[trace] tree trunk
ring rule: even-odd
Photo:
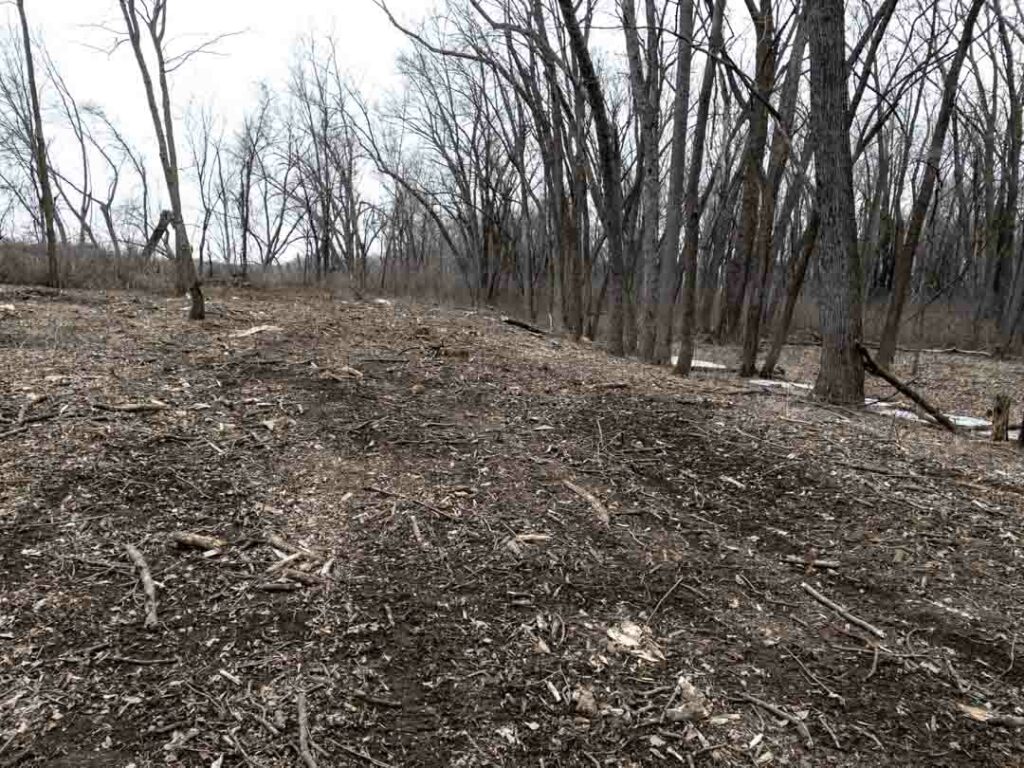
[[[802,236],[798,253],[790,265],[786,295],[782,311],[777,319],[773,334],[772,342],[760,372],[762,377],[768,378],[773,375],[788,335],[796,305],[804,282],[808,266],[816,246],[820,221],[817,211],[814,211]]]
[[[603,214],[608,250],[610,321],[608,350],[611,354],[621,356],[624,352],[623,282],[624,278],[621,170],[621,156],[614,129],[610,120],[602,88],[576,17],[573,0],[558,0],[570,44],[579,63],[581,78],[592,111],[598,145],[603,192]]]
[[[659,261],[658,244],[661,189],[660,166],[660,90],[658,86],[661,74],[658,62],[657,17],[653,7],[653,0],[646,0],[648,36],[646,69],[642,61],[635,9],[633,0],[622,0],[622,10],[632,93],[640,129],[643,157],[641,172],[642,194],[642,221],[640,254],[637,272],[640,279],[640,290],[635,292],[640,318],[639,358],[646,361],[653,360],[657,329],[657,306],[660,296],[659,284],[661,273]]]
[[[40,206],[46,242],[48,273],[48,282],[51,287],[60,289],[60,279],[57,255],[57,241],[55,229],[55,207],[50,178],[46,144],[43,128],[39,96],[36,81],[31,38],[25,7],[24,0],[17,0],[23,38],[26,71],[33,119],[33,146],[37,170],[40,195]]]
[[[848,126],[849,101],[845,57],[845,13],[843,0],[818,0],[809,7],[811,124],[815,140],[816,207],[821,219],[818,243],[819,259],[823,278],[819,303],[822,344],[820,368],[815,387],[816,396],[831,403],[863,405],[864,393],[864,367],[858,348],[862,335],[863,302],[860,264],[857,246],[852,160]]]
[[[680,349],[674,371],[683,376],[690,374],[693,359],[697,296],[697,257],[700,234],[699,184],[703,162],[708,115],[714,87],[716,62],[723,45],[722,31],[725,0],[717,0],[714,7],[709,43],[710,53],[705,63],[700,92],[698,98],[698,108],[686,189],[684,199],[685,235],[681,264],[683,272],[681,327],[680,332]]]
[[[693,0],[680,0],[677,21],[678,36],[672,140],[665,230],[659,260],[660,267],[656,338],[653,356],[655,363],[666,363],[671,355],[673,312],[677,281],[677,266],[683,222],[683,209],[690,88],[694,24]]]

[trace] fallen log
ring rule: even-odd
[[[503,323],[521,329],[538,336],[544,336],[545,332],[541,329],[531,324],[508,317],[503,316],[501,319]]]
[[[939,424],[952,433],[957,434],[957,428],[944,414],[921,395],[902,382],[889,372],[879,366],[864,346],[858,343],[857,348],[862,358],[865,370],[870,374],[881,378],[919,406]]]

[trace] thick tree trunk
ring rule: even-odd
[[[808,10],[811,69],[811,123],[815,139],[816,207],[821,219],[818,243],[819,259],[823,278],[819,300],[822,347],[820,368],[815,387],[815,396],[832,403],[863,405],[864,369],[858,346],[861,340],[863,304],[860,263],[857,245],[852,163],[848,126],[849,103],[845,57],[845,13],[843,0],[817,0]]]

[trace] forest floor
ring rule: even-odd
[[[770,392],[725,374],[679,379],[666,370],[610,358],[597,349],[514,329],[492,314],[385,303],[345,303],[307,295],[214,295],[207,322],[188,323],[181,302],[145,296],[0,290],[0,766],[378,766],[1002,766],[1023,765],[1024,601],[1024,474],[1016,447]],[[148,628],[145,591],[126,545],[137,547],[154,581],[156,622]],[[928,376],[943,377],[966,362],[951,355],[928,357]],[[173,543],[182,532],[222,539],[197,548]],[[983,408],[993,393],[978,376],[971,402]]]

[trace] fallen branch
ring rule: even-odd
[[[146,615],[143,626],[147,629],[154,629],[158,623],[156,590],[149,567],[140,551],[131,544],[125,544],[125,550],[137,568],[146,598]]]
[[[29,427],[27,426],[20,426],[11,429],[4,432],[0,432],[0,440],[15,436],[22,433],[28,431]]]
[[[171,407],[167,404],[155,399],[147,403],[108,404],[100,403],[95,403],[94,407],[107,411],[131,413],[163,411]]]
[[[277,534],[270,534],[266,539],[266,543],[278,550],[292,554],[301,553],[306,552],[302,548],[292,544]]]
[[[266,569],[266,574],[271,574],[286,568],[299,560],[307,557],[307,554],[303,552],[295,552],[283,558]]]
[[[333,746],[352,757],[357,758],[376,768],[395,768],[391,764],[378,760],[364,753],[358,751],[346,745],[341,743],[334,739],[329,738],[328,740]]]
[[[601,522],[606,525],[610,524],[611,517],[610,512],[594,494],[582,487],[568,480],[563,480],[563,484],[569,489],[586,501],[587,501]]]
[[[795,555],[788,555],[783,557],[783,561],[790,564],[799,565],[807,567],[825,568],[832,569],[837,569],[841,567],[841,562],[837,560],[819,559],[805,559]]]
[[[415,498],[407,496],[398,492],[390,491],[374,486],[365,486],[364,490],[377,493],[381,495],[402,500],[420,507],[432,512],[445,519],[455,521],[456,517],[432,505]]]
[[[851,623],[861,628],[882,640],[886,638],[886,633],[864,620],[852,614],[850,611],[826,597],[805,582],[801,584],[801,588],[820,603],[836,613]]]
[[[257,589],[266,592],[292,592],[301,589],[301,585],[296,583],[280,582],[270,582],[257,585]]]
[[[544,336],[545,332],[541,329],[528,323],[504,316],[500,319],[503,323],[526,331],[535,335]]]
[[[707,595],[696,588],[684,583],[685,576],[681,576],[664,594],[651,611],[648,622],[652,621],[654,617],[668,598],[679,588],[683,588],[703,601],[708,601]]]
[[[765,701],[746,693],[741,693],[740,697],[745,700],[794,725],[798,733],[804,740],[806,748],[811,749],[813,746],[813,741],[809,731],[805,723],[795,715],[785,711],[778,707]]]
[[[310,749],[309,736],[309,729],[306,696],[304,691],[300,691],[297,698],[298,720],[300,751],[303,760],[308,768],[318,768],[317,763]]]
[[[982,707],[978,707],[962,704],[958,704],[959,709],[967,716],[976,721],[996,725],[1014,728],[1024,728],[1024,717],[997,713]]]
[[[862,358],[865,370],[869,373],[881,378],[919,406],[942,426],[952,433],[957,434],[957,428],[944,414],[921,395],[902,382],[893,375],[879,366],[864,346],[858,343],[857,348]]]

